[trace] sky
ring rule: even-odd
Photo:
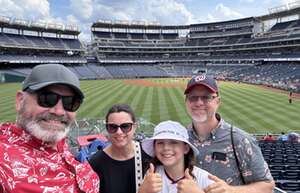
[[[93,23],[100,19],[105,20],[110,20],[114,21],[118,20],[158,22],[162,25],[181,25],[222,21],[247,17],[264,15],[269,13],[269,8],[272,8],[294,2],[296,0],[0,0],[0,15],[8,17],[33,21],[40,21],[54,23],[58,23],[66,25],[74,25],[78,26],[81,32],[79,38],[83,41],[90,42],[90,28]]]

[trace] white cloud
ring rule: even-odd
[[[94,7],[94,10],[93,17],[95,21],[99,19],[116,20],[128,20],[131,18],[129,14],[125,11],[126,7],[124,7],[124,10],[121,10],[117,9],[117,8],[102,4],[96,4],[92,7]]]
[[[159,21],[163,24],[186,24],[193,23],[195,19],[194,19],[193,15],[186,7],[183,3],[179,3],[174,0],[159,0],[161,1],[154,0],[150,1],[145,0],[144,4],[148,10],[148,14],[147,17],[149,18],[153,18]]]
[[[77,19],[79,18],[77,18],[73,15],[68,15],[66,18],[67,25],[68,24],[74,24],[78,25],[80,22],[81,21]]]
[[[36,20],[49,17],[50,8],[49,3],[47,0],[0,0],[0,11],[2,15],[21,19],[24,18],[32,20]]]
[[[225,6],[221,3],[219,3],[216,7],[216,11],[221,14],[225,16],[225,17],[229,19],[240,18],[244,16],[238,12],[233,10],[228,7]]]
[[[245,3],[243,2],[248,3],[252,3],[256,1],[254,0],[240,0],[240,2]]]
[[[205,22],[205,23],[214,22],[218,20],[216,17],[211,14],[208,14],[207,17],[206,21]]]
[[[71,0],[70,2],[70,6],[72,10],[73,14],[82,19],[88,19],[92,16],[93,12],[93,4],[92,0]]]
[[[295,0],[280,0],[281,4],[283,5],[288,4],[293,2],[293,3],[297,1]]]
[[[122,20],[136,20],[143,21],[141,20],[152,21],[158,21],[162,24],[185,24],[190,23],[194,21],[193,14],[187,9],[183,3],[180,3],[175,0],[140,0],[116,1],[110,0],[112,1],[94,1],[94,12],[93,16],[95,20],[99,19]]]

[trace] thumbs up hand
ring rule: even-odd
[[[147,169],[147,174],[151,174],[155,173],[155,168],[153,164],[151,163],[150,163],[148,171]]]
[[[214,183],[210,185],[206,188],[204,189],[205,193],[230,193],[237,192],[234,189],[234,187],[229,185],[223,180],[219,178],[218,177],[213,175],[210,175],[207,177],[211,180],[215,182],[216,183]]]
[[[162,189],[162,178],[160,174],[156,173],[155,172],[155,168],[153,164],[151,163],[150,162],[150,166],[145,175],[144,180],[140,187],[138,191],[138,193],[156,193],[161,191]]]
[[[177,192],[180,193],[204,193],[204,191],[199,187],[197,183],[190,174],[189,171],[188,167],[185,171],[185,178],[181,180],[177,183]]]

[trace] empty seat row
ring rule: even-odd
[[[265,158],[266,162],[269,164],[276,165],[291,164],[300,164],[300,159],[290,158],[291,159],[279,158],[270,158],[272,159]]]
[[[271,173],[275,181],[276,180],[285,180],[298,181],[296,180],[300,179],[300,170],[284,170],[286,171],[278,170],[271,170]]]
[[[280,180],[275,182],[276,186],[277,187],[289,192],[290,193],[290,192],[297,193],[294,191],[298,191],[296,192],[300,191],[300,181],[294,181],[284,180],[282,181]]]
[[[272,170],[279,170],[283,171],[288,170],[300,170],[300,165],[295,165],[291,164],[293,165],[288,165],[284,164],[280,165],[276,164],[278,165],[269,165],[269,169]]]
[[[260,147],[262,151],[279,151],[283,152],[288,151],[296,151],[300,150],[300,147],[296,146],[292,146],[278,147],[264,146],[266,147]]]
[[[270,154],[263,152],[263,154],[264,158],[269,159],[276,158],[280,158],[285,159],[283,158],[288,159],[296,159],[300,158],[300,156],[297,154]]]

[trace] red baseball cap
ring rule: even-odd
[[[197,75],[192,77],[187,84],[187,86],[184,92],[184,94],[188,94],[191,90],[193,88],[198,85],[202,85],[209,89],[210,92],[213,93],[217,93],[218,91],[218,87],[216,81],[213,77],[207,76],[205,75],[207,74],[200,74],[202,75]]]

